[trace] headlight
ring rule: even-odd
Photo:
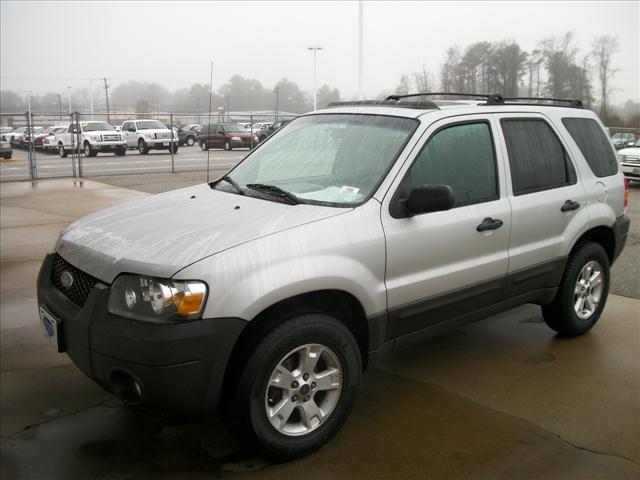
[[[203,282],[195,281],[177,281],[127,274],[123,274],[116,278],[111,288],[108,305],[108,312],[121,316],[144,321],[162,321],[195,319],[200,317],[207,295],[207,287]]]
[[[153,139],[154,137],[154,135],[150,133],[146,133],[145,132],[144,137],[148,139]]]
[[[99,137],[96,135],[91,135],[90,138],[93,142],[94,140],[94,142],[99,140]]]
[[[627,161],[627,157],[624,155],[619,155],[619,158],[620,162],[625,162]]]
[[[241,138],[236,136],[232,137],[231,136],[231,141],[235,141],[240,142],[241,140]]]

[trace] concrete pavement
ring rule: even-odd
[[[237,445],[217,419],[191,424],[169,424],[129,410],[86,378],[64,355],[57,354],[40,334],[35,296],[35,280],[43,255],[52,248],[59,231],[70,221],[96,210],[145,195],[139,192],[88,181],[58,180],[1,184],[0,247],[1,478],[104,479],[127,478],[179,479],[212,478],[383,478],[534,478],[601,479],[640,478],[640,300],[611,295],[603,317],[594,330],[581,338],[560,340],[543,324],[538,307],[524,306],[415,347],[397,351],[383,357],[378,370],[367,372],[355,411],[338,437],[320,452],[302,460],[273,466]]]

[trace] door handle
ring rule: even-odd
[[[499,228],[503,226],[502,220],[498,219],[493,219],[488,217],[483,220],[483,222],[477,226],[476,230],[479,232],[490,230],[494,230]]]
[[[563,212],[572,211],[578,209],[580,206],[580,204],[571,200],[568,200],[562,205],[561,210]]]

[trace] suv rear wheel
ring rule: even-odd
[[[577,336],[585,333],[593,327],[598,320],[605,306],[609,290],[610,268],[608,256],[600,244],[589,242],[578,246],[569,259],[556,297],[552,303],[542,307],[544,319],[548,326],[562,335],[567,336]]]
[[[193,136],[188,136],[186,139],[185,143],[189,146],[193,146],[195,142],[195,140]]]
[[[58,151],[59,155],[61,158],[65,158],[68,156],[68,152],[65,149],[63,145],[59,145],[58,147]]]
[[[334,317],[320,313],[310,313],[297,316],[281,324],[266,335],[251,352],[233,389],[230,408],[235,411],[225,417],[232,423],[231,427],[266,455],[281,460],[286,460],[305,455],[322,447],[336,434],[345,422],[355,402],[362,371],[361,358],[357,342],[348,328]]]
[[[208,149],[208,147],[206,141],[200,141],[200,146],[203,151],[209,150]]]

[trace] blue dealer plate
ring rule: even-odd
[[[61,322],[52,315],[45,310],[41,305],[39,308],[41,327],[43,334],[49,341],[57,347],[58,351],[61,351],[60,344],[60,336]]]

